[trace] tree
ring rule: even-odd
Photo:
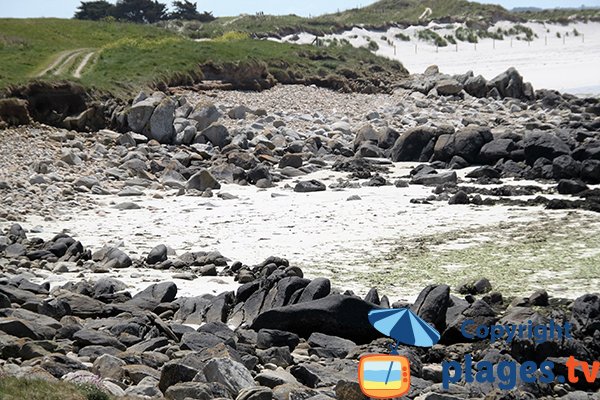
[[[77,11],[73,17],[77,19],[88,20],[100,20],[107,17],[112,16],[115,10],[115,6],[107,1],[105,0],[101,0],[97,1],[82,1]]]
[[[142,23],[152,23],[157,22],[166,18],[166,5],[158,2],[157,0],[119,0],[116,5],[114,15],[116,18],[133,22]]]
[[[210,22],[216,18],[209,12],[199,13],[197,7],[197,3],[193,3],[187,0],[173,2],[174,10],[169,17],[170,19],[191,20],[196,20],[204,22]]]

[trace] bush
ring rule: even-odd
[[[417,33],[417,37],[422,40],[433,43],[434,44],[439,47],[445,47],[448,45],[447,41],[443,38],[437,33],[429,29],[425,29],[425,30],[420,31]]]
[[[229,31],[218,37],[214,39],[215,41],[224,42],[228,42],[244,40],[249,38],[250,37],[248,33],[242,32],[233,31]]]
[[[375,51],[379,50],[379,45],[374,41],[369,41],[367,47],[369,50],[374,52]]]
[[[396,38],[402,41],[410,41],[410,37],[407,35],[403,33],[399,33],[395,35],[395,39]]]

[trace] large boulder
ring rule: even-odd
[[[203,371],[206,378],[209,382],[216,382],[225,386],[230,394],[235,397],[244,389],[255,386],[256,385],[250,371],[241,364],[228,358],[216,358],[209,361],[204,368]]]
[[[469,77],[466,81],[464,85],[464,90],[470,95],[475,97],[482,98],[486,96],[488,92],[488,82],[483,76],[479,75],[477,76]]]
[[[523,146],[527,163],[531,165],[540,158],[545,158],[551,161],[560,156],[570,154],[570,148],[565,142],[555,135],[551,133],[542,131],[529,131],[531,132],[526,132],[523,141]]]
[[[523,78],[516,69],[511,67],[506,71],[489,81],[489,85],[496,88],[502,97],[510,97],[525,100],[534,100],[535,98],[531,85],[523,82]]]
[[[339,295],[333,295],[321,299],[273,309],[262,313],[252,322],[251,329],[258,330],[265,328],[282,330],[295,333],[303,337],[308,337],[315,332],[319,332],[348,339],[358,343],[367,343],[381,336],[371,325],[368,320],[368,312],[377,307],[358,298]]]
[[[553,173],[554,178],[558,180],[561,179],[568,179],[577,178],[580,176],[581,168],[581,163],[572,158],[570,155],[562,155],[557,157],[552,161]]]
[[[294,186],[294,191],[300,193],[305,193],[325,191],[326,189],[326,185],[321,182],[317,180],[311,180],[309,181],[302,181],[296,184],[295,188]]]
[[[480,151],[485,144],[492,141],[493,137],[489,128],[477,126],[469,126],[452,135],[443,135],[438,138],[434,148],[434,159],[447,162],[451,160],[454,156],[459,156],[471,164],[478,161]]]
[[[596,184],[600,183],[600,160],[589,159],[591,160],[586,160],[582,163],[581,174],[581,178],[585,181],[591,184]]]
[[[571,322],[576,332],[583,336],[588,335],[592,335],[600,329],[600,294],[587,294],[577,298],[573,304]]]
[[[204,169],[195,174],[190,178],[186,184],[186,189],[189,190],[194,189],[200,191],[204,191],[207,189],[220,189],[221,187],[220,183],[216,179],[208,170]]]
[[[492,165],[501,159],[509,157],[512,151],[516,149],[516,145],[512,139],[504,138],[493,140],[485,144],[481,149],[479,155],[479,160],[483,163]]]
[[[423,152],[427,146],[436,136],[436,132],[434,128],[425,126],[420,126],[408,130],[400,135],[394,144],[391,150],[391,158],[393,162],[406,161],[428,161],[429,156]]]
[[[148,138],[156,140],[160,143],[165,144],[172,144],[174,137],[174,129],[173,125],[176,106],[175,101],[167,97],[162,100],[155,108],[149,122],[150,126]]]
[[[195,121],[195,126],[198,131],[201,131],[207,128],[221,117],[221,112],[212,104],[198,103],[189,115],[188,119]]]
[[[148,125],[157,105],[161,102],[164,97],[162,93],[160,94],[156,93],[153,95],[138,102],[134,103],[127,113],[127,121],[130,128],[133,132],[140,133],[148,133]]]
[[[446,314],[450,301],[450,287],[446,285],[430,285],[423,290],[419,295],[416,301],[411,307],[413,311],[427,322],[433,325],[439,332],[443,332],[446,327]]]
[[[223,125],[214,123],[205,129],[200,133],[196,137],[194,141],[197,143],[203,143],[210,142],[214,146],[221,148],[221,149],[230,143],[231,143],[231,138],[228,129]]]

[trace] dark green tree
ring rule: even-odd
[[[174,11],[170,14],[169,19],[192,20],[196,20],[204,22],[209,22],[215,19],[213,15],[208,12],[200,13],[197,8],[197,3],[193,3],[187,0],[181,1],[174,1],[173,3]]]
[[[82,1],[75,14],[74,18],[78,19],[87,20],[99,20],[107,17],[112,16],[115,10],[115,6],[107,1],[103,0],[99,0],[97,1]]]
[[[119,0],[115,7],[114,17],[118,19],[140,23],[153,23],[165,19],[167,15],[166,9],[166,5],[155,0]]]

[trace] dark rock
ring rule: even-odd
[[[592,159],[583,161],[581,169],[581,179],[591,184],[596,184],[600,183],[600,160],[595,160]]]
[[[258,330],[265,328],[283,330],[295,333],[303,337],[308,337],[314,332],[319,332],[348,339],[358,343],[365,343],[381,336],[370,324],[367,318],[367,313],[376,306],[353,297],[338,295],[333,295],[321,299],[270,310],[262,313],[252,322],[251,329]]]
[[[175,299],[177,292],[177,287],[175,283],[169,282],[154,284],[148,287],[144,290],[133,297],[132,301],[144,299],[155,301],[159,303],[166,303],[171,302]]]
[[[169,387],[164,393],[167,399],[172,400],[185,400],[189,399],[204,400],[210,400],[214,398],[214,397],[209,389],[209,387],[206,383],[192,382],[181,382]]]
[[[498,160],[509,157],[512,151],[516,150],[516,146],[513,140],[508,138],[504,139],[496,139],[484,144],[480,151],[479,156],[479,160],[484,163],[491,164],[489,165],[496,163]]]
[[[297,302],[300,303],[306,302],[319,299],[325,297],[329,295],[331,290],[331,284],[329,279],[323,278],[316,278],[307,285],[302,292]]]
[[[502,98],[509,97],[525,100],[534,100],[534,95],[533,90],[530,85],[524,83],[522,77],[515,68],[511,68],[489,81],[489,86],[495,87]]]
[[[476,327],[481,326],[492,326],[496,321],[496,313],[487,303],[481,300],[477,300],[457,315],[453,320],[447,319],[447,328],[442,334],[440,342],[447,345],[457,343],[463,343],[471,341],[463,335],[461,330],[463,322],[466,320],[473,320],[474,324],[467,326],[466,331],[473,336]]]
[[[450,288],[446,285],[431,285],[422,290],[416,301],[411,307],[412,311],[413,311],[427,322],[433,325],[439,332],[443,332],[446,327],[446,314],[450,301]]]
[[[297,154],[285,154],[281,159],[279,163],[279,168],[283,168],[288,167],[298,168],[302,167],[303,163],[303,160],[301,155]]]
[[[470,201],[468,195],[463,191],[459,191],[450,198],[448,203],[451,205],[465,205],[470,204]]]
[[[434,159],[447,162],[455,156],[460,156],[469,163],[474,163],[478,161],[480,151],[485,144],[492,141],[493,137],[489,128],[476,126],[469,126],[452,135],[443,135],[438,138],[434,148]]]
[[[580,174],[581,168],[581,164],[577,161],[573,159],[570,155],[562,155],[557,157],[552,161],[553,171],[553,175],[555,179],[567,179],[578,178]]]
[[[345,358],[348,354],[356,345],[355,343],[349,340],[338,337],[323,334],[318,332],[313,332],[308,339],[308,342],[311,347],[309,351],[310,355],[314,354],[322,358]]]
[[[186,189],[189,190],[194,189],[202,192],[208,189],[220,189],[221,187],[220,183],[216,179],[208,170],[204,169],[193,175],[187,182],[186,185]]]
[[[241,364],[228,358],[216,358],[209,361],[203,369],[204,374],[209,382],[216,382],[224,385],[232,396],[237,396],[241,390],[251,387],[256,386],[253,378],[249,371]]]
[[[93,345],[100,346],[105,346],[112,347],[116,348],[120,350],[125,350],[127,347],[114,337],[102,332],[97,331],[89,329],[82,329],[77,332],[72,336],[78,346],[81,347]]]
[[[150,265],[154,265],[162,262],[166,260],[167,260],[167,254],[168,250],[166,246],[162,244],[153,248],[148,255],[147,260],[146,258],[146,263]]]
[[[560,194],[577,194],[589,189],[587,185],[581,181],[577,180],[563,179],[559,181],[557,189]]]
[[[431,186],[443,185],[449,183],[456,183],[458,179],[457,175],[455,171],[448,171],[448,172],[429,174],[419,174],[413,177],[411,181],[412,184],[418,184],[422,185]]]
[[[472,96],[480,98],[486,97],[486,95],[488,92],[488,82],[483,76],[479,75],[478,76],[474,76],[467,79],[464,85],[464,90]]]
[[[549,297],[548,293],[544,290],[538,290],[529,297],[529,303],[534,306],[540,306],[544,307],[549,305]]]
[[[326,190],[326,186],[322,183],[316,180],[312,180],[308,181],[304,181],[300,182],[295,186],[294,191],[300,193],[304,193],[324,191]]]
[[[273,400],[273,391],[268,387],[252,387],[250,388],[242,389],[235,400]]]
[[[560,156],[569,154],[570,150],[569,146],[557,136],[547,132],[539,131],[526,132],[523,141],[523,146],[527,163],[531,165],[538,159],[543,157],[551,161]]]
[[[31,321],[9,317],[11,318],[0,318],[0,332],[19,338],[28,338],[34,340],[49,340],[53,338],[56,332],[56,329]]]
[[[286,345],[282,347],[272,347],[268,349],[257,349],[256,354],[260,360],[262,364],[273,364],[279,367],[286,368],[293,364],[293,359],[291,355],[290,350]]]
[[[132,261],[130,257],[125,253],[121,250],[115,247],[105,247],[92,255],[92,259],[99,262],[106,268],[119,268],[117,269],[127,268],[132,265]]]
[[[214,146],[221,148],[221,149],[230,143],[231,143],[231,138],[228,129],[224,126],[220,124],[212,124],[197,135],[193,142],[200,143],[206,143],[206,141],[210,142]]]
[[[488,166],[484,166],[477,168],[466,175],[467,178],[472,178],[476,179],[483,178],[488,178],[495,179],[500,178],[500,172],[496,169],[492,167]]]
[[[292,351],[293,351],[300,341],[298,336],[294,333],[273,329],[259,329],[257,336],[257,341],[256,346],[260,349],[269,349],[267,348],[286,346]]]
[[[427,161],[430,155],[424,154],[423,151],[427,146],[429,142],[433,140],[436,136],[436,131],[432,127],[420,126],[408,130],[400,135],[391,149],[391,158],[393,162],[406,161]]]
[[[572,313],[571,322],[576,331],[583,335],[591,335],[600,328],[600,295],[596,294],[586,294],[576,299],[572,308]]]

